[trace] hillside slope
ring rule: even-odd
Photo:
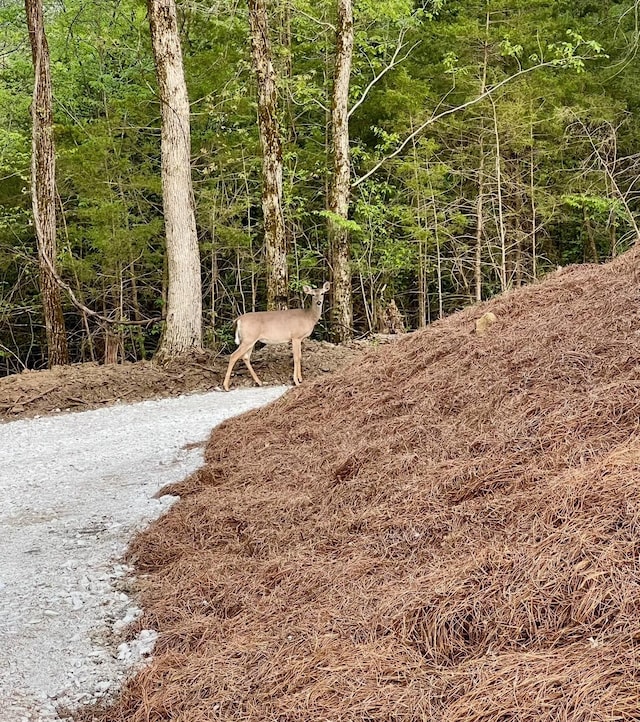
[[[639,257],[634,251],[607,265],[568,268],[544,281],[452,316],[393,345],[371,352],[324,382],[306,384],[262,410],[222,424],[209,439],[206,468],[172,489],[184,497],[169,513],[135,541],[131,554],[146,575],[144,626],[156,626],[162,634],[154,661],[130,683],[116,705],[94,717],[101,720],[201,722],[205,720],[415,720],[454,721],[638,719],[640,712],[640,296],[635,271]],[[482,338],[473,333],[474,319],[490,309],[499,319]]]

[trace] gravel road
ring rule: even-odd
[[[131,643],[122,642],[122,630],[141,613],[128,593],[131,583],[130,570],[119,561],[134,533],[169,508],[175,497],[152,498],[163,485],[185,478],[202,464],[202,448],[185,448],[190,444],[205,440],[212,428],[227,418],[262,405],[284,393],[285,386],[208,393],[0,424],[0,685],[0,722],[41,722],[59,719],[55,708],[89,703],[116,691],[132,668],[152,652],[156,631],[146,629]]]

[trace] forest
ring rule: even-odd
[[[187,342],[168,342],[162,356],[202,345],[232,351],[234,318],[245,311],[301,306],[304,284],[332,283],[327,313],[315,333],[338,343],[386,329],[391,308],[409,331],[473,303],[536,280],[561,265],[608,260],[629,248],[638,236],[637,148],[640,129],[638,66],[640,7],[635,1],[541,0],[252,0],[237,2],[185,0],[1,0],[0,17],[0,376],[67,362],[140,360],[154,357],[176,323],[171,304],[181,305],[195,326]],[[171,274],[188,253],[170,245],[171,236],[191,243],[191,284],[187,292]],[[166,93],[174,76],[187,82],[181,117]],[[36,154],[49,121],[52,167]],[[50,87],[51,117],[47,121],[36,93]],[[52,353],[51,319],[57,319],[61,353]],[[182,183],[170,214],[170,176]],[[171,140],[167,128],[178,118],[187,117]],[[37,195],[49,185],[49,200]]]

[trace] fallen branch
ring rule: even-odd
[[[16,406],[26,406],[43,397],[50,393],[57,388],[58,388],[59,384],[55,384],[55,385],[44,391],[26,400],[19,399],[13,403],[11,408],[14,408]]]

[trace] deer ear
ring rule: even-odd
[[[330,282],[325,282],[322,288],[323,292],[328,292],[330,288]]]
[[[310,294],[312,293],[312,289],[310,286],[306,285],[303,286],[303,290],[306,294]]]

